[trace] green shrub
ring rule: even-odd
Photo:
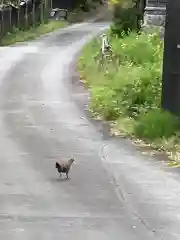
[[[111,42],[114,55],[112,64],[106,64],[107,72],[104,67],[99,71],[97,63],[94,59],[94,57],[97,53],[100,47],[99,41],[96,39],[91,42],[83,49],[83,53],[78,66],[86,72],[86,79],[92,87],[92,102],[91,107],[95,109],[95,111],[102,115],[107,119],[115,118],[119,114],[125,114],[131,116],[129,117],[135,116],[142,112],[147,112],[149,109],[160,106],[161,92],[161,70],[160,68],[162,60],[162,44],[157,39],[155,34],[148,35],[144,34],[138,35],[131,33],[128,37],[121,39],[112,37]],[[113,99],[110,102],[109,99]],[[108,115],[108,109],[110,112]],[[103,104],[104,101],[105,107]]]
[[[106,120],[113,120],[117,118],[119,114],[118,102],[117,101],[116,96],[116,92],[106,87],[95,87],[97,88],[92,88],[91,90],[92,100],[91,98],[90,108],[97,113],[102,116]]]
[[[148,34],[143,33],[140,35],[135,34],[137,33],[132,33],[127,37],[122,39],[120,38],[111,37],[111,42],[114,54],[118,57],[121,63],[131,63],[137,65],[143,65],[151,63],[155,63],[159,69],[162,61],[163,48],[163,44],[159,39],[157,34],[152,34],[146,35]]]
[[[137,20],[136,9],[133,7],[129,8],[125,8],[120,5],[116,5],[114,9],[114,15],[113,22],[114,22],[112,26],[111,27],[111,32],[113,35],[117,35],[119,37],[123,37],[123,34],[128,35],[129,35],[130,31],[134,30],[135,28],[137,31]]]
[[[148,140],[152,140],[157,146],[160,142],[162,143],[164,138],[169,139],[177,139],[178,133],[178,128],[177,119],[169,113],[160,109],[161,105],[161,93],[162,75],[161,77],[162,65],[163,45],[157,33],[144,34],[146,33],[138,34],[132,32],[126,37],[121,38],[111,35],[108,31],[108,34],[113,51],[113,56],[112,63],[105,63],[104,67],[98,68],[96,60],[93,58],[97,53],[100,47],[100,41],[94,40],[85,47],[83,51],[83,58],[81,57],[79,66],[84,72],[86,80],[89,85],[91,94],[90,107],[94,113],[107,120],[113,120],[116,124],[113,126],[127,135],[131,135]],[[167,140],[166,146],[172,146],[172,140],[170,145]]]
[[[111,31],[112,35],[115,35],[119,37],[123,37],[125,35],[129,35],[129,34],[132,30],[136,30],[137,32],[140,30],[140,26],[141,12],[139,4],[138,6],[138,1],[126,0],[123,0],[119,1],[111,1],[111,3],[113,7],[113,23],[111,27]]]
[[[144,115],[142,114],[139,116],[137,124],[135,126],[134,133],[139,137],[147,139],[151,139],[164,138],[162,137],[168,138],[174,135],[177,129],[177,119],[172,115],[168,112],[164,111],[160,109],[153,109],[155,110],[151,110]]]

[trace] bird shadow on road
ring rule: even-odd
[[[70,178],[67,179],[66,177],[59,177],[51,179],[51,182],[66,182],[70,180]]]

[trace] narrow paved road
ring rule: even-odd
[[[92,239],[115,240],[175,240],[180,239],[180,188],[179,179],[176,174],[161,170],[159,166],[148,161],[142,162],[141,156],[123,142],[104,138],[101,131],[88,120],[82,108],[83,91],[79,91],[79,87],[72,84],[71,79],[72,72],[71,67],[76,54],[91,35],[106,27],[106,23],[96,23],[79,24],[49,35],[31,43],[7,48],[0,49],[0,183],[0,239],[7,240],[55,239],[68,240]],[[76,159],[77,164],[73,166],[70,176],[70,180],[66,181],[59,178],[54,167],[55,161],[72,156]]]

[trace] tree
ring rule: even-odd
[[[127,36],[131,30],[136,30],[138,33],[140,29],[140,21],[142,18],[143,12],[141,9],[140,4],[142,0],[110,0],[109,3],[113,10],[113,16],[114,24],[112,28],[112,30],[116,35],[121,36],[123,31]]]

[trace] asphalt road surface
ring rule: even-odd
[[[84,110],[87,94],[77,82],[72,80],[72,65],[76,55],[84,44],[90,37],[106,27],[107,23],[87,22],[61,30],[33,42],[0,49],[0,186],[0,240],[34,240],[38,239],[49,240],[55,239],[68,240],[100,240],[180,240],[180,185],[178,173],[168,171],[156,162],[149,159],[145,159],[123,140],[112,139],[104,134],[100,125],[95,124],[88,119]],[[59,178],[54,165],[56,160],[66,159],[72,156],[77,160],[70,173],[70,180],[64,180]]]

